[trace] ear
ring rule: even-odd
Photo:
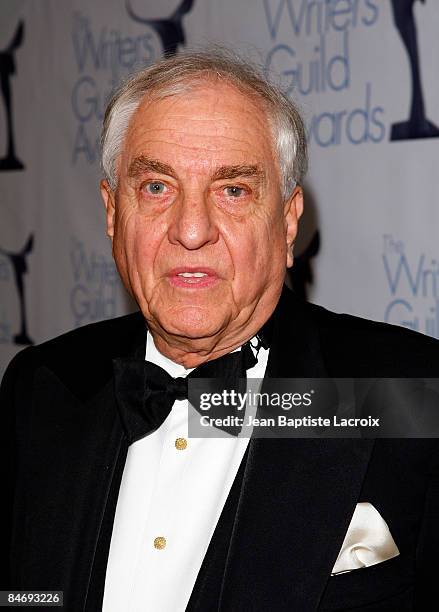
[[[299,220],[303,212],[303,191],[300,186],[296,186],[293,192],[284,205],[284,214],[286,230],[287,255],[286,260],[286,265],[289,269],[293,264],[293,255],[292,250],[297,233]]]
[[[107,180],[103,179],[100,184],[100,190],[101,194],[106,210],[106,220],[107,236],[113,240],[114,233],[115,211],[115,193],[109,185]]]

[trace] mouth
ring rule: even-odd
[[[219,278],[217,274],[213,269],[205,267],[178,267],[180,268],[175,268],[168,272],[167,276],[171,285],[181,288],[188,288],[192,289],[210,287],[218,282]]]

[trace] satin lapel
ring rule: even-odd
[[[25,549],[24,563],[17,558],[17,571],[24,588],[42,588],[64,590],[65,610],[75,612],[84,609],[101,525],[116,463],[120,453],[126,457],[127,445],[116,403],[111,359],[115,356],[130,354],[134,346],[139,355],[144,349],[145,335],[139,318],[134,326],[132,317],[127,322],[125,339],[114,338],[113,353],[94,347],[87,353],[87,346],[82,345],[83,355],[70,354],[59,364],[48,362],[37,370],[35,377],[34,402],[29,430],[31,434],[24,461],[24,472],[27,476],[19,485],[23,520],[17,524],[17,537]],[[134,344],[127,338],[134,331]]]
[[[224,578],[220,610],[246,610],[289,609],[304,612],[315,611],[337,556],[360,493],[362,483],[373,446],[373,440],[275,439],[251,439],[249,446],[249,452]],[[326,377],[327,373],[320,346],[317,327],[310,317],[305,306],[296,300],[289,291],[284,290],[274,317],[273,336],[266,376],[272,377]]]
[[[49,370],[38,371],[38,382],[50,389],[50,394],[56,403],[46,401],[43,393],[35,406],[35,417],[32,423],[32,440],[28,456],[30,477],[25,486],[27,513],[29,519],[25,545],[27,549],[22,582],[31,588],[33,584],[63,590],[68,610],[82,610],[88,586],[98,534],[115,463],[122,442],[123,432],[115,405],[112,381],[108,382],[101,391],[83,405],[66,390]],[[62,412],[62,419],[53,412],[56,404]]]

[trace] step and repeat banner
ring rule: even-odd
[[[275,0],[102,0],[91,3],[86,0],[4,0],[0,6],[0,376],[11,357],[25,345],[38,343],[78,326],[131,311],[135,308],[121,286],[112,258],[98,186],[100,178],[98,139],[106,101],[113,87],[137,67],[148,65],[166,52],[177,53],[186,46],[214,43],[227,44],[254,60],[299,103],[306,119],[310,146],[310,171],[305,185],[306,209],[296,250],[296,263],[291,280],[297,291],[328,308],[405,326],[439,338],[439,36],[439,5],[432,0]]]

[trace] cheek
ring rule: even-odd
[[[138,282],[144,287],[152,282],[153,277],[154,265],[160,246],[162,239],[162,234],[156,226],[136,213],[128,214],[121,218],[115,237],[115,249],[117,253],[121,255],[124,261],[127,272],[131,278],[131,283],[136,286]]]
[[[136,261],[136,265],[138,273],[142,279],[151,279],[151,283],[160,260],[160,254],[163,241],[163,232],[157,227],[150,223],[138,223],[133,233],[133,253]]]
[[[263,274],[266,270],[268,273],[274,264],[275,266],[278,259],[284,252],[286,239],[282,221],[282,215],[276,215],[270,214],[268,210],[259,216],[255,215],[252,219],[242,223],[241,227],[236,227],[229,235],[232,244],[236,259],[245,267],[253,269]]]
[[[229,244],[235,272],[234,281],[235,287],[241,286],[246,287],[263,285],[275,275],[283,273],[285,266],[285,240],[281,224],[273,224],[268,221],[254,224],[251,228],[247,227],[240,232],[230,236]]]

